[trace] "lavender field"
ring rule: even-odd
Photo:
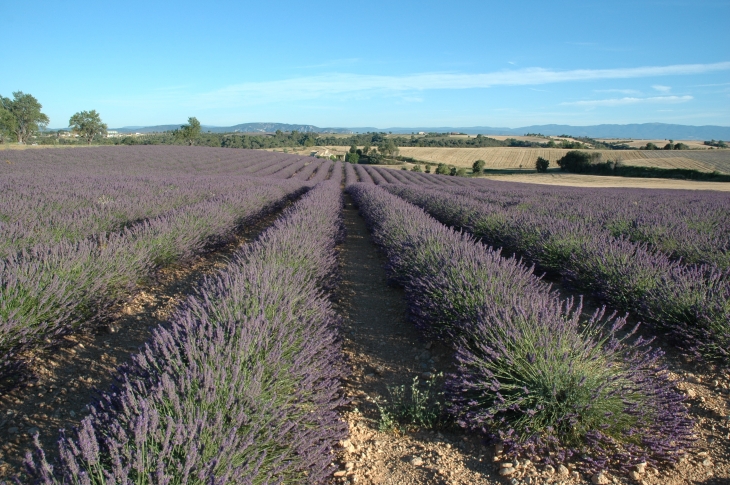
[[[724,411],[700,415],[678,377],[686,373],[675,360],[692,363],[695,372],[721,376],[705,403],[725,409],[723,387],[730,354],[730,196],[715,192],[543,187],[387,169],[263,151],[170,146],[135,146],[3,152],[0,170],[0,396],[30,396],[38,386],[37,363],[77,335],[103,332],[121,308],[168,267],[183,267],[234,242],[246,231],[261,226],[255,237],[241,241],[222,266],[202,276],[159,326],[149,329],[148,342],[116,365],[114,386],[99,389],[73,429],[36,429],[23,456],[0,456],[0,480],[48,484],[179,484],[370,483],[355,465],[336,466],[335,456],[348,446],[351,430],[343,417],[353,396],[342,391],[352,369],[343,350],[341,250],[348,242],[342,219],[344,201],[357,207],[380,254],[393,291],[403,291],[407,318],[423,342],[448,349],[447,374],[438,391],[443,400],[435,431],[478,438],[482,451],[510,464],[495,468],[502,477],[548,480],[564,468],[584,479],[611,476],[626,483],[647,466],[658,471],[655,478],[693,474],[687,458],[708,444],[705,428],[721,435],[727,427]],[[0,409],[0,436],[21,442],[13,411]],[[58,435],[55,447],[38,437],[42,433]],[[2,468],[2,459],[25,467]]]

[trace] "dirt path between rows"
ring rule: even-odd
[[[415,376],[424,382],[430,374],[450,371],[453,367],[450,350],[441,344],[423,341],[413,325],[408,322],[403,290],[388,286],[384,268],[385,260],[372,242],[363,219],[359,215],[350,198],[346,196],[344,218],[348,236],[341,248],[342,283],[336,295],[336,308],[343,316],[344,351],[353,372],[343,386],[352,401],[343,413],[350,426],[350,439],[344,442],[337,463],[339,469],[332,483],[411,484],[501,484],[493,470],[491,447],[487,449],[477,437],[470,436],[452,427],[430,430],[425,429],[396,432],[379,430],[380,414],[372,399],[392,400],[387,388],[404,385],[409,388]]]
[[[113,374],[119,365],[129,361],[132,354],[148,340],[153,329],[165,323],[175,308],[189,295],[194,294],[205,276],[225,268],[231,255],[244,244],[252,240],[274,221],[281,214],[281,209],[265,217],[255,224],[238,231],[229,243],[187,261],[162,269],[125,304],[119,308],[117,314],[108,324],[96,330],[67,336],[57,348],[30,355],[31,378],[25,385],[0,395],[0,480],[10,478],[24,471],[23,462],[26,452],[32,449],[32,436],[37,433],[50,462],[57,456],[57,443],[60,429],[71,430],[89,413],[87,405],[95,400],[98,390],[108,390],[113,383]]]

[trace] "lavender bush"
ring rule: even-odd
[[[334,247],[343,230],[340,213],[342,201],[338,182],[320,184],[290,208],[255,242],[242,249],[225,272],[206,281],[197,297],[191,297],[165,327],[159,327],[145,349],[119,372],[120,387],[104,394],[79,429],[59,441],[60,463],[51,466],[40,448],[27,458],[28,472],[42,484],[229,484],[267,484],[324,483],[334,471],[330,465],[332,446],[346,435],[346,425],[338,417],[339,381],[342,371],[336,329],[336,317],[320,288],[328,285],[338,266]]]
[[[73,243],[64,242],[47,245],[39,245],[4,260],[0,260],[0,366],[0,379],[17,370],[17,356],[25,350],[46,346],[83,325],[96,324],[110,306],[127,295],[131,287],[158,267],[187,258],[211,245],[225,241],[238,226],[249,224],[272,211],[286,200],[301,193],[302,185],[292,182],[259,183],[254,187],[244,182],[244,189],[171,211],[166,214],[139,224],[118,234],[100,235]]]
[[[682,396],[673,389],[658,361],[662,352],[651,349],[647,340],[622,335],[626,320],[602,314],[582,315],[581,306],[562,300],[515,258],[506,259],[465,234],[447,228],[416,207],[374,185],[354,184],[348,188],[373,232],[374,241],[386,252],[390,277],[405,287],[409,310],[415,323],[430,335],[442,337],[455,348],[460,370],[448,381],[447,390],[451,400],[450,411],[461,425],[505,443],[508,456],[524,455],[549,464],[573,458],[587,472],[608,468],[628,470],[633,464],[646,460],[655,464],[676,461],[692,440],[692,423],[682,405]]]
[[[310,178],[309,182],[315,184],[327,180],[329,176],[331,170],[335,163],[330,160],[326,160],[321,164],[320,164],[318,168],[316,173]]]
[[[358,177],[356,172],[351,163],[344,163],[345,177],[345,185],[348,186],[358,182]]]
[[[597,226],[579,220],[575,221],[543,215],[518,212],[489,205],[463,191],[456,193],[391,186],[389,191],[426,209],[440,221],[451,226],[462,227],[489,243],[521,254],[544,269],[560,274],[576,287],[587,290],[613,306],[634,313],[664,332],[687,351],[714,359],[728,360],[730,345],[730,273],[708,265],[687,266],[649,248],[644,244],[637,244],[622,237],[614,238]]]

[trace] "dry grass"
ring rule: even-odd
[[[537,158],[542,157],[550,161],[552,167],[556,166],[557,160],[564,156],[569,150],[565,149],[499,147],[493,148],[442,148],[420,147],[400,147],[400,155],[420,160],[468,168],[478,159],[485,160],[487,169],[533,169]],[[708,172],[716,171],[730,174],[730,150],[674,151],[651,151],[629,150],[621,151],[595,150],[603,154],[603,160],[620,160],[626,165],[631,165],[664,168],[682,168]]]
[[[665,179],[619,177],[560,173],[539,174],[534,173],[530,174],[495,175],[486,177],[494,180],[549,185],[558,185],[584,187],[613,187],[636,188],[671,189],[700,190],[712,190],[730,192],[730,183],[716,182],[706,182]]]
[[[664,147],[670,141],[666,139],[648,139],[644,140],[640,139],[636,140],[622,139],[596,139],[599,141],[610,143],[622,142],[631,147],[638,148],[645,146],[648,143],[653,143],[660,148]],[[674,144],[680,142],[688,146],[692,149],[709,149],[709,146],[704,145],[702,141],[694,140],[673,140]]]

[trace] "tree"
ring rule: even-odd
[[[473,175],[482,174],[483,171],[486,164],[487,163],[483,160],[477,160],[473,163],[472,167]]]
[[[412,167],[411,171],[414,172],[422,172],[422,169],[420,164],[416,164]]]
[[[435,171],[435,175],[436,174],[448,175],[450,172],[449,168],[446,164],[442,163],[439,163]]]
[[[397,155],[399,150],[393,139],[387,139],[383,141],[378,145],[378,151],[386,156],[390,156]]]
[[[15,129],[15,119],[9,111],[4,107],[4,103],[2,101],[3,97],[0,97],[0,143],[4,144],[9,137],[14,133]]]
[[[71,127],[73,132],[77,134],[86,140],[88,144],[91,144],[92,140],[98,135],[102,136],[107,134],[107,125],[103,123],[99,114],[94,110],[89,111],[83,111],[75,113],[69,120],[69,127]]]
[[[581,173],[589,171],[591,166],[600,162],[601,154],[597,152],[589,153],[574,150],[566,153],[566,155],[559,159],[557,162],[562,171],[577,173]]]
[[[541,157],[538,157],[535,164],[537,172],[543,173],[547,172],[549,165],[549,160],[546,159]]]
[[[355,152],[348,152],[345,156],[345,161],[349,163],[356,164],[358,164],[359,160],[359,155]]]
[[[427,164],[425,167],[425,168],[424,172],[428,174],[432,173],[431,172],[431,166]]]
[[[201,125],[196,117],[189,117],[187,125],[182,125],[181,128],[175,131],[175,138],[179,139],[184,141],[190,146],[194,145],[199,136],[201,132]]]
[[[49,122],[49,118],[45,114],[41,112],[42,106],[32,95],[18,91],[13,93],[13,99],[5,98],[0,96],[0,102],[5,110],[10,113],[12,120],[9,124],[10,130],[17,138],[18,143],[25,143],[32,134],[47,126]]]
[[[467,176],[467,172],[465,168],[461,167],[463,168],[458,168],[458,170],[456,170],[456,174],[454,175],[461,177],[465,177]],[[452,170],[453,172],[453,169]]]

